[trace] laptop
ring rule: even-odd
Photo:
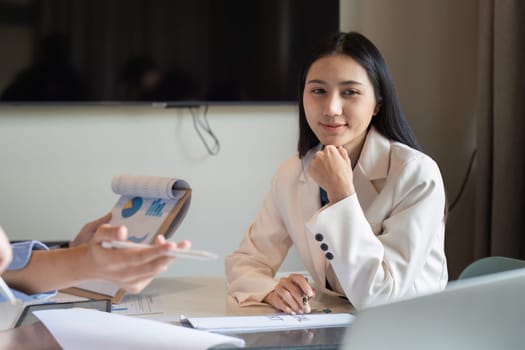
[[[382,349],[394,350],[421,349],[429,350],[438,349],[456,350],[475,349],[525,349],[525,269],[510,271],[450,282],[444,291],[382,305],[367,308],[357,313],[356,318],[345,334],[342,349],[365,349],[369,350]]]

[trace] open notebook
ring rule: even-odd
[[[151,243],[157,235],[163,235],[167,238],[171,237],[183,220],[189,208],[191,197],[191,188],[186,181],[174,178],[149,176],[121,175],[113,178],[111,186],[114,193],[121,195],[112,210],[111,224],[128,226],[128,240],[135,243]],[[73,288],[64,289],[65,292],[94,299],[111,298],[113,303],[118,303],[126,293],[113,283],[102,281],[95,281],[81,284]]]

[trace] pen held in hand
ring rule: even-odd
[[[304,295],[302,299],[303,307],[303,309],[305,313],[309,313],[311,312],[311,308],[309,304],[310,297],[309,297],[306,295]]]
[[[310,291],[306,292],[304,292],[302,299],[303,306],[303,310],[305,313],[309,313],[312,311],[309,301],[315,295]],[[304,278],[307,283],[309,280],[308,276],[304,274]]]
[[[174,249],[167,252],[166,251],[166,255],[179,258],[185,258],[199,260],[205,260],[216,259],[219,257],[215,254],[207,251],[200,250],[184,249]],[[130,248],[149,248],[152,246],[147,244],[135,243],[128,241],[117,241],[103,241],[101,244],[103,248],[129,249]]]

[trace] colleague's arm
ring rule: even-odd
[[[101,242],[105,240],[125,240],[127,236],[127,229],[122,226],[104,225],[100,226],[89,242],[79,244],[70,248],[45,251],[34,251],[28,264],[22,269],[6,271],[3,276],[11,287],[27,293],[35,293],[74,286],[79,283],[94,280],[104,280],[114,282],[120,287],[134,293],[141,291],[158,273],[165,270],[168,264],[173,258],[165,256],[166,252],[174,248],[187,248],[191,244],[186,241],[179,243],[167,242],[160,236],[156,239],[151,248],[123,249],[110,249],[102,248]]]

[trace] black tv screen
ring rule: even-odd
[[[109,102],[184,103],[194,101],[209,103],[286,103],[297,99],[297,82],[302,63],[311,49],[328,35],[339,30],[339,0],[50,0],[0,0],[0,39],[4,48],[0,58],[0,102]]]

